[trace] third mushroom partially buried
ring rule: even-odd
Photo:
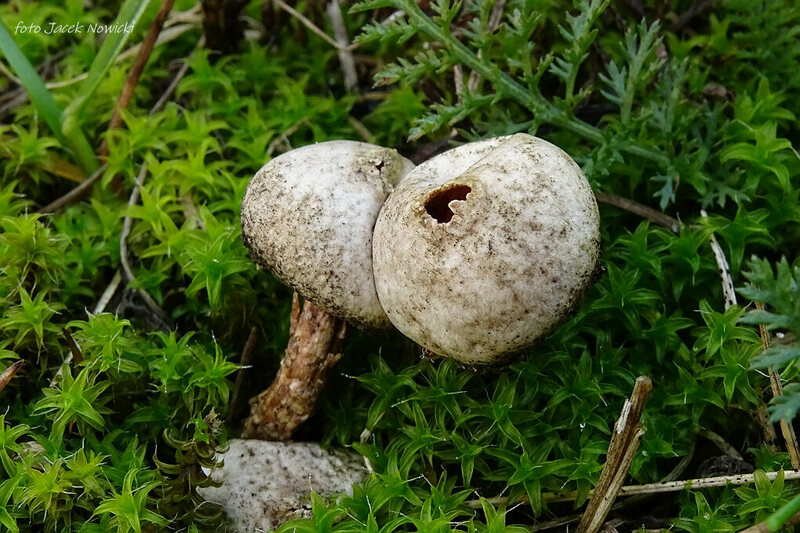
[[[593,277],[599,254],[599,213],[593,193],[578,165],[558,147],[530,135],[520,134],[462,145],[423,163],[405,177],[384,204],[373,233],[373,265],[378,296],[383,309],[397,329],[433,353],[475,366],[500,364],[554,329],[574,311]]]

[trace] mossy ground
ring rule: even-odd
[[[89,196],[50,216],[36,211],[74,187],[73,155],[58,142],[17,84],[0,75],[0,363],[5,368],[21,357],[27,363],[0,395],[0,525],[23,531],[215,530],[221,522],[218,509],[200,502],[194,490],[218,447],[238,432],[248,397],[267,384],[278,364],[287,336],[291,292],[251,263],[240,240],[239,205],[250,176],[272,155],[312,142],[339,139],[368,140],[420,159],[453,142],[529,130],[558,145],[579,162],[595,190],[637,202],[681,219],[678,234],[618,207],[601,204],[603,273],[575,316],[517,362],[495,372],[477,373],[447,361],[427,359],[399,333],[375,337],[353,332],[318,413],[296,437],[354,449],[370,458],[376,473],[350,497],[330,502],[314,501],[315,519],[288,523],[284,531],[514,531],[577,512],[600,474],[612,426],[638,374],[652,377],[654,388],[642,421],[648,429],[630,471],[630,483],[658,482],[682,463],[681,479],[702,475],[720,451],[704,436],[713,431],[734,447],[753,468],[771,471],[791,467],[783,441],[767,442],[770,424],[759,422],[771,396],[765,371],[750,366],[777,365],[789,387],[772,412],[792,418],[798,406],[795,335],[800,334],[800,269],[785,263],[774,281],[771,263],[800,256],[800,158],[796,152],[800,106],[800,9],[794,1],[722,1],[684,21],[692,1],[580,3],[509,0],[496,26],[491,1],[415,6],[406,0],[391,0],[345,18],[350,34],[401,9],[418,17],[372,28],[356,55],[360,93],[346,92],[336,50],[281,10],[268,10],[262,27],[261,1],[244,8],[249,31],[238,52],[220,58],[196,45],[201,34],[196,14],[177,38],[156,47],[119,130],[105,132],[132,58],[114,64],[77,120],[93,146],[108,142],[107,168]],[[614,511],[622,531],[644,527],[696,532],[735,531],[763,520],[797,493],[796,484],[759,478],[754,485],[659,494]],[[98,50],[96,35],[27,33],[13,36],[23,53],[48,81],[67,81],[87,71]],[[0,7],[4,26],[53,21],[110,22],[119,6],[114,1],[13,1]],[[92,312],[120,266],[120,240],[126,215],[133,221],[126,243],[135,280],[119,288],[100,314]],[[736,288],[753,284],[728,311],[710,241],[712,234],[722,244]],[[230,400],[239,357],[253,327],[261,338],[234,405]],[[190,70],[163,111],[147,114],[186,57]],[[754,321],[767,321],[783,342],[766,356]],[[322,4],[300,2],[295,6],[330,34],[331,28]],[[78,95],[79,83],[51,90],[63,109]],[[153,2],[129,42],[140,43],[158,8]],[[774,315],[745,315],[754,297],[765,301]],[[127,203],[143,164],[147,170],[138,203]],[[145,291],[167,315],[157,319],[137,291]],[[574,503],[552,503],[548,495],[577,491]],[[478,497],[505,496],[507,504],[474,503]],[[372,90],[372,74],[397,84]],[[192,0],[177,0],[175,11],[192,9]],[[81,353],[69,363],[71,337]],[[482,69],[470,84],[470,67]],[[751,254],[767,260],[748,264]]]

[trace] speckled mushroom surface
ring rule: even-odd
[[[381,209],[373,236],[373,260],[378,296],[386,314],[401,332],[434,353],[476,366],[497,364],[534,343],[568,317],[591,282],[599,254],[599,213],[592,189],[577,164],[560,148],[526,133],[459,146],[420,165],[403,179]]]
[[[244,533],[271,531],[290,519],[311,516],[310,493],[314,491],[324,497],[339,493],[352,494],[352,485],[363,481],[368,474],[361,456],[337,450],[323,450],[317,443],[290,443],[235,439],[230,441],[228,451],[221,455],[224,460],[224,466],[210,472],[212,479],[223,484],[219,487],[197,489],[204,499],[223,505],[232,530]]]
[[[250,182],[242,204],[241,218],[243,239],[256,263],[268,269],[303,296],[330,313],[366,329],[382,329],[390,324],[379,303],[375,289],[372,264],[372,232],[380,207],[395,185],[414,165],[391,149],[353,141],[330,141],[292,150],[275,158],[262,167]]]

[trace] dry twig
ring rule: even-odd
[[[275,151],[279,149],[281,142],[286,147],[286,151],[292,148],[288,138],[296,132],[309,121],[309,117],[304,117],[293,124],[274,139],[269,144],[266,151],[268,156],[272,156]]]
[[[348,92],[356,92],[358,87],[358,78],[354,60],[340,6],[338,0],[330,0],[327,7],[327,12],[332,24],[334,32],[335,40],[338,44],[337,49],[339,61],[342,69],[345,87]]]
[[[359,44],[352,44],[344,46],[339,43],[318,27],[311,21],[303,15],[287,4],[282,0],[273,0],[274,4],[291,15],[307,28],[332,46],[338,50],[354,50],[358,48]]]
[[[780,418],[780,424],[781,432],[785,442],[792,466],[796,470],[800,470],[800,449],[798,446],[797,436],[791,423],[784,418]],[[778,397],[784,395],[779,373],[771,365],[768,370],[770,385],[773,396]],[[765,351],[769,349],[771,345],[770,336],[765,324],[759,324],[759,333],[762,341],[762,345]],[[760,310],[764,309],[762,302],[755,302],[756,308]]]
[[[130,265],[128,255],[127,238],[132,227],[132,219],[130,215],[126,215],[123,222],[123,228],[120,238],[120,262],[125,279],[128,285],[136,279]],[[158,323],[162,325],[162,329],[169,323],[167,315],[145,290],[141,289],[136,289],[136,293],[140,296],[148,308],[156,318]],[[134,206],[138,201],[141,187],[147,174],[146,166],[142,165],[141,169],[128,201],[128,206]]]
[[[652,387],[652,382],[648,377],[640,376],[636,381],[630,400],[626,400],[619,418],[614,427],[607,455],[607,459],[583,517],[577,529],[577,533],[597,533],[602,526],[621,488],[639,444],[641,438],[646,431],[640,422],[644,407]]]
[[[602,192],[595,192],[595,196],[598,202],[608,204],[630,212],[668,229],[678,234],[680,230],[680,221],[677,219],[644,205],[638,203],[626,198]]]
[[[0,374],[0,392],[4,389],[25,361],[24,359],[20,359],[12,364],[7,368]]]
[[[689,489],[693,490],[714,487],[723,487],[729,484],[736,486],[754,482],[754,474],[738,474],[734,475],[718,476],[712,477],[637,485],[630,485],[621,487],[618,496],[625,496],[643,494],[652,494],[670,492],[677,492]],[[577,493],[568,493],[563,495],[551,494],[542,494],[545,500],[551,502],[566,502],[575,500]],[[800,471],[784,471],[784,480],[791,480],[800,479]],[[773,480],[777,477],[779,471],[765,472],[768,479]]]
[[[375,144],[375,137],[363,123],[351,115],[346,118],[348,122],[364,141],[368,143]]]
[[[146,64],[149,59],[156,41],[173,6],[175,0],[164,0],[164,1],[140,47],[136,57],[131,67],[107,128],[109,130],[118,128],[122,122],[121,111],[127,108]],[[100,157],[108,155],[108,149],[104,140],[100,150]]]
[[[54,213],[66,207],[79,200],[90,191],[93,186],[102,176],[108,165],[104,163],[95,173],[64,195],[39,210],[40,213]],[[171,97],[180,81],[185,76],[188,71],[188,63],[185,61],[181,68],[176,74],[170,84],[151,110],[149,114],[153,114],[162,108]],[[198,42],[197,46],[202,47],[204,41],[202,37]]]
[[[721,278],[726,310],[737,304],[735,290],[728,262],[723,250],[713,234],[710,237],[710,244],[718,266]],[[800,470],[800,450],[794,429],[784,417],[780,421],[781,432],[785,441],[792,465],[795,470]],[[773,396],[777,397],[783,394],[782,386],[779,375],[773,367],[769,367],[768,372]],[[770,348],[770,338],[765,324],[758,324],[763,347],[765,351]],[[759,302],[755,302],[757,309],[763,309],[763,305]],[[705,218],[708,214],[701,209],[701,216]],[[764,432],[768,442],[769,442],[769,432]]]
[[[57,212],[78,200],[88,193],[96,182],[99,181],[107,167],[107,164],[104,164],[88,178],[65,194],[49,204],[40,209],[39,212],[45,214]]]
[[[744,485],[754,482],[754,474],[736,474],[729,475],[671,481],[663,481],[655,483],[636,485],[624,485],[619,490],[618,497],[622,497],[655,494],[716,487],[723,487],[729,484],[735,486]],[[565,493],[554,493],[550,492],[542,494],[542,500],[551,503],[561,503],[575,501],[578,497],[578,492],[573,491]],[[784,471],[784,480],[800,480],[800,471]],[[508,499],[504,497],[486,499],[494,505],[508,505]],[[765,473],[768,479],[774,480],[780,472],[775,471]],[[468,502],[469,506],[476,508],[481,504],[476,500]],[[528,501],[526,496],[513,503],[524,503]],[[592,496],[597,492],[596,488],[589,492]]]
[[[696,432],[698,435],[702,436],[717,446],[718,449],[728,456],[740,460],[744,460],[740,453],[719,434],[710,430],[697,427]]]
[[[188,60],[184,60],[180,68],[164,92],[148,114],[151,116],[163,108],[172,96],[178,85],[188,72],[189,68]],[[204,41],[202,37],[198,42],[197,46],[202,48]]]
[[[723,290],[725,310],[729,309],[737,303],[734,285],[730,271],[730,267],[725,254],[715,236],[712,233],[709,238],[709,242],[715,257],[716,261],[722,281],[722,288]],[[702,218],[707,218],[707,214],[705,210],[700,210]]]
[[[681,491],[685,489],[690,489],[694,490],[704,488],[728,486],[728,484],[736,486],[754,482],[755,474],[736,474],[738,475],[719,476],[704,478],[700,478],[663,483],[646,484],[625,486],[620,491],[620,495],[624,496],[638,494],[648,494]],[[800,472],[794,471],[784,471],[784,480],[791,480],[800,479]],[[779,473],[778,471],[764,473],[771,482],[776,478]]]
[[[118,268],[108,285],[102,294],[92,313],[93,314],[102,313],[114,295],[122,280],[122,273]]]
[[[244,381],[244,371],[250,367],[249,364],[251,357],[255,350],[257,342],[259,338],[258,329],[254,326],[252,326],[248,338],[243,348],[239,362],[239,367],[230,400],[228,409],[229,417],[232,421],[236,414],[236,408],[241,388]]]
[[[123,221],[123,229],[120,238],[120,258],[121,266],[127,283],[129,283],[135,279],[128,258],[127,238],[132,228],[132,218],[127,214]],[[140,189],[143,183],[147,173],[146,165],[142,165],[129,199],[128,204],[129,207],[135,205],[138,201],[140,193]]]
[[[82,353],[78,345],[72,336],[70,332],[66,328],[62,328],[61,332],[65,339],[70,350],[70,355],[65,362],[70,362],[73,358],[77,363],[81,363],[83,359]]]
[[[81,362],[82,358],[80,350],[77,344],[72,337],[68,330],[62,327],[62,333],[65,337],[70,348],[70,352],[64,360],[51,381],[49,387],[54,387],[62,373],[63,366],[71,363],[74,357],[77,362]],[[92,313],[94,315],[103,312],[116,291],[122,279],[121,271],[117,270],[106,288],[102,294]]]

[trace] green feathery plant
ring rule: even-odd
[[[487,25],[493,2],[486,0],[476,3],[472,9],[477,15],[463,32],[469,47],[451,33],[450,25],[463,7],[462,3],[440,0],[431,3],[435,15],[430,17],[412,0],[367,0],[352,7],[351,12],[355,13],[387,7],[402,11],[409,21],[399,17],[386,28],[378,23],[367,26],[358,42],[383,41],[406,41],[416,34],[422,34],[428,41],[440,44],[446,52],[432,51],[418,54],[412,61],[402,60],[375,75],[378,85],[400,81],[414,82],[426,73],[443,71],[461,63],[491,83],[495,94],[465,95],[462,103],[437,110],[438,120],[430,120],[412,132],[412,138],[420,137],[451,121],[466,117],[481,107],[495,104],[502,99],[510,99],[527,109],[533,116],[530,130],[534,131],[542,125],[558,126],[596,144],[608,143],[603,131],[577,118],[571,113],[560,108],[543,95],[538,86],[542,76],[550,68],[557,76],[567,79],[567,91],[563,100],[574,102],[574,82],[586,49],[596,35],[591,25],[609,3],[601,0],[584,1],[576,5],[582,15],[569,19],[570,30],[561,28],[570,48],[564,56],[555,57],[550,53],[534,64],[531,37],[541,21],[532,2],[519,2],[513,11],[507,29],[505,50],[514,52],[507,59],[508,68],[502,69],[486,60],[486,52],[498,45]],[[609,67],[608,83],[615,92],[611,97],[623,104],[622,122],[630,119],[630,107],[638,86],[651,78],[658,63],[647,62],[648,69],[642,68],[660,42],[657,38],[658,24],[648,27],[644,25],[628,31],[625,36],[628,65],[620,68],[613,61]],[[663,167],[669,167],[670,158],[655,147],[630,144],[619,147],[622,151],[654,162]]]

